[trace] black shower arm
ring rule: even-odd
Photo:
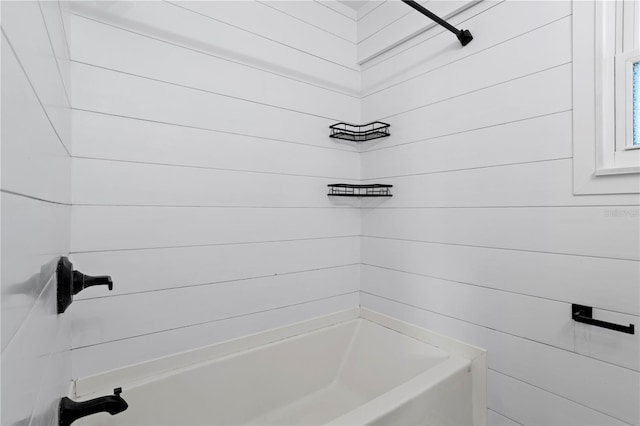
[[[417,2],[413,0],[401,0],[406,4],[434,21],[448,30],[455,34],[462,45],[466,46],[473,38],[469,30],[459,30],[441,18],[422,6]]]

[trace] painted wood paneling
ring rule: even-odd
[[[458,133],[517,121],[539,116],[571,110],[571,64],[566,64],[546,71],[509,81],[458,97],[408,111],[399,111],[397,115],[386,117],[376,117],[391,124],[391,135],[384,144],[388,146]],[[523,91],[527,91],[526,102],[522,102]],[[529,91],[530,87],[536,87],[536,91]]]
[[[81,377],[163,356],[217,343],[306,320],[353,308],[359,304],[358,292],[333,296],[328,298],[279,308],[211,322],[139,336],[135,338],[112,341],[99,345],[89,346],[72,350],[73,368],[73,377]],[[117,358],[112,355],[121,354]]]
[[[346,151],[279,140],[225,133],[104,114],[75,110],[73,123],[74,151],[75,156],[136,162],[190,166],[197,168],[206,168],[327,177],[341,180],[359,179],[359,153]]]
[[[335,120],[225,96],[213,93],[118,72],[74,62],[71,67],[75,85],[73,95],[74,108],[187,126],[215,130],[321,146],[333,146],[328,134],[328,126],[335,123]]]
[[[185,206],[228,206],[251,207],[321,207],[326,208],[335,206],[330,198],[326,196],[328,184],[335,183],[336,179],[253,172],[230,171],[179,166],[158,165],[85,159],[75,159],[74,164],[74,204]],[[340,180],[346,183],[358,183],[354,180]]]
[[[336,13],[355,21],[357,20],[357,12],[353,9],[343,4],[338,1],[332,0],[312,0],[315,2],[335,12]]]
[[[444,30],[431,30],[365,64],[361,73],[347,68],[351,46],[336,25],[358,27],[362,48],[388,42],[383,35],[408,31],[405,21],[425,19],[398,2],[372,2],[357,12],[337,2],[277,3],[245,2],[246,11],[261,10],[289,27],[277,29],[253,16],[245,22],[231,4],[190,4],[196,13],[168,3],[133,4],[125,18],[118,10],[78,4],[78,51],[74,71],[74,153],[83,158],[74,160],[74,202],[89,205],[73,207],[73,261],[98,273],[113,273],[117,291],[104,297],[87,293],[74,305],[79,332],[73,345],[74,376],[89,374],[355,306],[362,305],[489,349],[491,420],[497,424],[638,424],[638,338],[573,323],[570,318],[570,302],[594,305],[597,318],[638,325],[638,197],[574,197],[571,185],[571,99],[570,2],[485,1],[455,17],[452,23],[471,29],[476,39],[464,49]],[[325,198],[325,186],[331,179],[393,182],[394,198],[356,210]],[[329,140],[326,127],[338,118],[359,121],[382,119],[392,123],[392,137],[355,146]],[[167,317],[157,313],[173,303],[193,308]],[[142,319],[129,331],[125,320],[141,306]],[[248,85],[229,84],[241,75]],[[304,52],[307,41],[324,39]],[[362,82],[363,102],[356,98]],[[328,47],[347,46],[336,53]],[[218,70],[219,80],[208,78]],[[293,31],[307,36],[294,39]]]
[[[247,244],[190,247],[144,250],[74,253],[70,259],[79,270],[94,271],[97,275],[101,271],[109,271],[114,281],[114,290],[106,294],[101,291],[90,291],[79,293],[75,299],[118,296],[124,294],[224,282],[237,281],[246,279],[294,273],[344,265],[356,264],[360,263],[360,243],[359,236],[348,237]]]
[[[445,136],[426,139],[418,142],[390,146],[384,143],[380,143],[363,152],[361,161],[362,177],[364,181],[397,176],[409,176],[427,173],[469,169],[499,165],[566,158],[571,157],[571,111],[547,115]]]
[[[60,142],[27,77],[22,70],[3,34],[2,39],[2,122],[2,189],[46,200],[65,203],[70,203],[71,161],[67,152]],[[66,116],[70,117],[68,109]]]
[[[508,418],[503,415],[496,412],[492,410],[488,410],[488,424],[492,426],[515,426],[522,425],[513,420]]]
[[[364,237],[362,247],[362,262],[366,264],[463,283],[570,303],[575,303],[633,315],[640,315],[640,289],[637,284],[640,280],[640,270],[636,261],[552,254],[518,250],[511,250],[374,238]]]
[[[441,36],[448,31],[442,27],[433,24],[426,26],[416,33],[396,44],[365,61],[362,65],[363,71],[403,53],[421,45],[431,39]],[[477,1],[472,1],[460,9],[453,12],[451,17],[445,20],[457,27],[467,27],[466,22],[494,7],[504,0],[488,1],[483,0]],[[460,45],[458,42],[458,50],[461,50]],[[452,46],[451,39],[448,39]]]
[[[490,404],[510,416],[515,416],[523,425],[546,425],[569,426],[600,425],[622,425],[627,423],[605,415],[579,404],[568,401],[557,395],[546,392],[517,380],[490,370],[488,377],[489,385],[489,398]]]
[[[285,275],[281,275],[216,284],[189,287],[76,301],[72,316],[73,348],[77,348],[167,330],[269,310],[358,291],[359,287],[359,265],[353,265]],[[172,312],[177,314],[166,315]]]
[[[363,4],[358,8],[357,13],[358,26],[357,31],[360,31],[359,26],[360,28],[360,21],[365,17],[376,9],[384,4],[388,0],[369,0]]]
[[[237,2],[233,1],[211,2],[185,1],[172,2],[175,5],[187,9],[210,18],[253,34],[257,34],[266,39],[305,53],[310,56],[321,58],[349,69],[356,70],[356,47],[354,43],[334,37],[328,37],[326,31],[306,24],[256,1],[249,1]]]
[[[63,19],[63,15],[59,1],[40,1],[39,3],[50,40],[52,48],[59,72],[65,91],[65,97],[69,106],[70,102],[71,84],[70,71],[70,50],[66,36]],[[68,10],[65,14],[69,15]]]
[[[133,28],[148,35],[177,44],[261,68],[268,72],[272,72],[354,95],[359,89],[359,71],[328,61],[324,58],[314,56],[302,50],[295,49],[222,22],[215,21],[208,17],[166,2],[135,2],[127,3],[125,12],[122,7],[109,7],[83,2],[73,2],[73,12],[126,28]]]
[[[363,65],[363,119],[381,119],[391,124],[391,137],[363,144],[361,167],[363,181],[394,184],[392,199],[362,208],[362,305],[488,349],[490,420],[495,424],[550,425],[583,425],[640,424],[639,338],[571,321],[571,302],[594,306],[594,317],[617,323],[637,325],[640,320],[638,196],[574,196],[572,187],[571,2],[487,1],[456,16],[451,23],[471,30],[475,40],[462,49],[446,31],[425,33]],[[378,30],[388,23],[380,17]]]
[[[571,319],[571,304],[548,299],[539,298],[486,288],[457,282],[384,269],[365,266],[362,273],[362,291],[420,307],[435,313],[452,317],[484,327],[563,349],[585,353],[594,358],[634,370],[640,371],[640,340],[637,335],[617,333],[610,330],[591,330],[587,335],[583,334],[589,329]],[[624,324],[640,325],[640,317],[597,309],[594,314],[603,320]],[[616,345],[611,345],[612,337],[616,337]],[[621,369],[620,379],[625,377],[625,371]],[[502,353],[502,347],[500,352],[494,356],[500,357]],[[640,398],[640,388],[637,393]]]
[[[184,246],[241,243],[349,236],[358,235],[360,230],[359,210],[347,208],[328,208],[324,209],[308,208],[263,208],[153,207],[79,206],[73,206],[72,227],[72,252],[130,249],[139,249]]]
[[[2,51],[2,168],[0,195],[2,231],[0,241],[1,264],[2,362],[2,410],[0,423],[10,425],[57,425],[57,404],[61,395],[67,391],[71,377],[70,326],[66,318],[56,314],[56,268],[58,257],[68,254],[70,242],[71,162],[71,112],[67,93],[70,89],[69,56],[63,26],[68,11],[57,2],[18,1],[1,3]]]
[[[68,206],[39,201],[23,196],[2,192],[2,199],[2,270],[2,349],[4,350],[19,331],[41,293],[44,287],[54,275],[58,257],[68,252],[70,233],[70,210]]]
[[[49,354],[45,361],[45,366],[42,372],[41,386],[38,393],[32,415],[28,426],[38,426],[45,425],[54,426],[58,424],[58,413],[60,396],[68,394],[70,378],[72,377],[71,362],[70,363],[71,353],[69,349],[56,351]],[[56,338],[59,342],[61,340],[70,341],[68,326],[60,326]]]
[[[473,17],[463,24],[470,29],[475,37],[473,41],[462,49],[450,32],[443,29],[436,35],[424,34],[422,40],[418,39],[418,43],[406,49],[399,48],[378,59],[365,64],[362,75],[362,87],[366,94],[382,89],[471,55],[478,54],[488,48],[562,18],[571,15],[571,4],[567,1],[548,1],[544,2],[522,1],[509,1],[502,3],[497,1],[485,0],[480,5],[493,6],[476,16],[473,8],[460,15]],[[456,23],[455,19],[451,22]]]
[[[70,37],[72,32],[71,29],[71,2],[67,0],[58,1],[58,4],[63,25],[63,35],[67,45],[70,51]]]
[[[38,97],[61,142],[70,150],[70,131],[68,120],[69,103],[66,97],[63,81],[57,67],[56,61],[39,2],[35,1],[19,2],[3,2],[2,11],[2,28]]]
[[[457,208],[449,209],[435,208],[413,209],[363,209],[362,235],[368,236],[462,245],[590,256],[634,260],[640,260],[640,247],[637,240],[640,229],[640,224],[637,219],[640,208],[636,206],[608,207],[559,207],[555,208],[537,207],[507,208]]]
[[[637,405],[640,394],[638,383],[640,376],[637,371],[632,371],[595,360],[588,352],[581,356],[569,351],[558,350],[528,340],[493,332],[491,336],[490,346],[501,349],[496,351],[495,364],[512,377],[516,377],[525,382],[533,384],[598,411],[636,425],[640,420],[640,412]],[[524,362],[513,356],[518,353],[528,353],[527,358]],[[550,361],[549,365],[541,365],[540,358]],[[584,375],[585,370],[592,374]]]
[[[74,14],[73,60],[116,70],[247,100],[327,117],[338,117],[342,120],[358,121],[353,115],[359,111],[359,99],[353,96],[343,94],[294,79],[264,71],[259,68],[232,61],[196,50],[187,48],[89,19]],[[184,64],[190,64],[189,73],[184,73]],[[237,4],[251,4],[254,2],[242,2]],[[215,7],[226,2],[216,2]]]
[[[364,38],[359,39],[358,50],[358,62],[362,63],[393,47],[402,46],[402,43],[431,28],[438,28],[438,25],[421,14],[410,9],[400,2],[391,1],[386,3],[381,8],[386,6],[385,10],[389,13],[391,19],[384,18],[384,22],[373,32],[367,31]],[[428,3],[431,11],[437,15],[447,19],[454,16],[458,12],[470,7],[473,3],[468,0],[447,0],[449,1],[432,2]]]
[[[3,383],[2,402],[2,424],[28,424],[40,390],[48,384],[43,382],[46,369],[50,366],[48,362],[49,354],[55,351],[59,322],[56,313],[56,281],[55,276],[51,276],[35,303],[28,317],[24,319],[20,331],[15,337],[7,348],[3,348],[2,357]],[[62,369],[69,361],[68,357],[58,368]],[[71,377],[65,377],[64,381],[68,382]]]
[[[74,3],[73,32],[74,122],[73,213],[72,262],[87,273],[112,275],[114,292],[85,291],[73,305],[73,375],[81,376],[229,339],[359,305],[360,220],[359,211],[327,197],[327,183],[359,181],[360,173],[359,147],[330,140],[328,126],[340,120],[360,121],[359,72],[355,65],[355,43],[336,34],[337,26],[348,22],[355,35],[355,21],[318,2],[275,5],[262,2],[212,2],[206,3],[128,2],[126,12],[115,5]]]
[[[368,96],[363,104],[363,117],[384,117],[402,111],[406,111],[458,96],[548,69],[571,61],[571,17],[566,17],[549,24],[536,31],[526,33],[486,50],[483,54],[464,57],[454,63],[440,67]],[[555,49],[545,50],[536,47],[555,42]],[[496,67],[496,62],[502,65]]]
[[[400,2],[390,1],[386,1],[376,5],[367,5],[370,9],[366,15],[359,17],[357,26],[358,40],[359,43],[369,38],[377,32],[381,31],[383,28],[410,13],[412,9]]]
[[[281,1],[273,2],[262,0],[257,0],[262,4],[280,11],[315,27],[328,32],[353,43],[357,43],[357,26],[353,24],[353,20],[330,9],[317,2],[313,1],[303,3],[298,1]]]
[[[565,158],[557,160],[526,162],[527,163],[488,167],[464,169],[450,172],[419,174],[401,177],[385,177],[383,182],[394,185],[393,198],[384,204],[383,208],[416,207],[489,207],[504,206],[508,207],[551,206],[619,205],[640,205],[640,197],[632,194],[606,198],[593,196],[575,197],[572,190],[572,158]]]

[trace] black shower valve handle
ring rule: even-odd
[[[110,276],[92,276],[86,275],[78,271],[73,270],[73,265],[67,257],[61,257],[58,263],[57,272],[57,310],[58,314],[64,313],[73,300],[73,296],[88,287],[102,285],[106,285],[110,291],[113,289],[113,283]]]
[[[84,289],[88,287],[100,285],[107,285],[109,291],[113,291],[113,284],[112,280],[110,276],[91,276],[83,274],[78,271],[73,271],[73,295],[77,294]]]

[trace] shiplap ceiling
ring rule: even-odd
[[[368,2],[368,0],[337,0],[341,3],[355,10],[359,10],[362,6]]]

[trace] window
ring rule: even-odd
[[[616,82],[617,91],[616,108],[616,115],[618,130],[616,134],[616,141],[624,150],[640,148],[640,138],[638,134],[638,99],[639,91],[638,87],[639,83],[640,63],[640,52],[636,49],[626,54],[619,55],[616,62],[617,71]]]
[[[638,119],[638,78],[640,58],[640,2],[632,0],[613,0],[609,1],[573,1],[574,17],[573,36],[574,54],[574,194],[640,193],[640,135]]]
[[[640,145],[640,62],[636,62],[633,66],[633,123],[633,145]]]
[[[636,27],[640,20],[636,18],[640,10],[637,1],[627,0],[617,0],[615,1],[599,1],[596,16],[602,23],[600,54],[602,65],[613,68],[614,72],[609,76],[604,69],[599,77],[601,86],[607,89],[612,83],[615,88],[614,97],[609,104],[603,102],[600,114],[604,116],[602,132],[601,136],[603,155],[602,161],[598,165],[598,174],[605,174],[635,172],[640,172],[640,151],[637,150],[639,144],[634,144],[634,126],[633,109],[634,103],[633,70],[640,60],[640,43],[637,36],[638,32]],[[604,127],[612,123],[615,127]],[[608,79],[614,80],[609,83]],[[610,120],[606,117],[611,115]]]

